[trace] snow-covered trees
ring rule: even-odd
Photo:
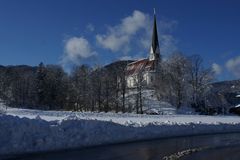
[[[184,101],[186,98],[186,94],[187,90],[188,80],[187,66],[189,65],[187,59],[182,54],[178,53],[177,54],[173,54],[169,59],[167,63],[169,64],[167,65],[169,77],[170,87],[172,91],[172,95],[175,100],[175,101],[177,108],[180,108],[183,103],[184,105]]]
[[[33,67],[21,65],[17,67],[13,66],[5,67],[0,74],[1,74],[1,89],[0,93],[1,97],[0,98],[3,99],[6,104],[16,106],[22,107],[24,106],[28,106],[32,103],[32,99],[33,99],[31,91],[34,90],[34,85],[32,81],[34,76],[34,72],[35,68]]]
[[[120,111],[125,112],[125,97],[126,91],[125,72],[126,64],[128,63],[122,62],[118,62],[110,64],[104,67],[97,66],[92,68],[84,65],[80,66],[74,68],[73,71],[70,75],[70,82],[72,90],[71,99],[75,102],[73,105],[75,110],[84,111],[102,111],[106,112],[111,111],[119,112]]]
[[[41,106],[44,105],[45,97],[45,85],[46,73],[46,69],[43,63],[40,63],[37,69],[36,77],[35,81],[36,85],[35,83],[37,98],[37,104]]]
[[[68,78],[66,74],[60,66],[54,65],[47,65],[46,67],[42,64],[40,64],[37,70],[36,82],[36,86],[37,94],[38,104],[41,108],[58,109],[63,109],[65,105],[68,95],[67,97],[68,91]]]
[[[189,62],[185,56],[184,56],[180,53],[176,53],[172,55],[167,60],[162,62],[159,74],[158,75],[158,79],[155,84],[159,98],[159,99],[170,102],[170,103],[174,105],[178,108],[183,104],[186,102],[186,95],[188,84],[188,74],[187,70],[189,65]]]
[[[119,112],[134,111],[138,113],[143,113],[144,98],[142,94],[144,87],[143,73],[139,73],[137,80],[137,86],[134,91],[135,98],[131,97],[129,101],[128,89],[126,83],[126,67],[129,61],[119,61],[103,67],[92,67],[84,65],[75,66],[71,73],[67,74],[60,65],[45,65],[41,62],[38,67],[22,66],[14,66],[8,67],[0,66],[0,97],[7,105],[22,107],[61,110],[59,109],[82,111],[102,111],[106,112],[111,111]],[[161,62],[158,72],[157,80],[154,86],[159,100],[166,101],[179,108],[183,105],[190,105],[198,109],[203,106],[206,94],[209,88],[209,84],[213,78],[210,70],[203,68],[202,60],[200,56],[187,57],[180,53],[176,53],[171,55],[168,59]]]
[[[155,84],[159,99],[164,100],[162,101],[167,101],[174,105],[178,108],[184,105],[190,105],[194,107],[203,107],[204,101],[204,97],[205,97],[210,86],[209,84],[213,79],[210,69],[205,69],[203,66],[201,57],[199,55],[195,55],[190,57],[187,57],[180,53],[174,53],[166,60],[161,63],[160,71],[157,78],[156,84]]]
[[[49,65],[45,66],[42,62],[38,67],[24,66],[13,66],[5,67],[0,73],[0,98],[8,105],[19,107],[31,108],[46,109],[63,109],[66,105],[68,94],[68,76],[60,66],[54,65]]]
[[[72,97],[75,102],[74,106],[74,110],[87,110],[90,105],[90,101],[89,97],[90,93],[89,91],[90,81],[90,71],[91,71],[90,67],[89,67],[85,65],[81,65],[83,66],[78,66],[74,68],[73,73],[72,71],[71,79],[73,90],[74,93],[73,93]]]
[[[137,114],[143,114],[143,94],[142,96],[143,92],[142,94],[144,87],[144,80],[143,73],[141,70],[136,76],[134,79],[136,86],[136,92],[134,102],[135,100],[135,109]]]
[[[192,106],[198,110],[201,110],[202,107],[205,107],[205,98],[210,88],[210,84],[213,80],[214,79],[213,74],[211,69],[207,68],[207,69],[203,67],[203,62],[202,58],[198,55],[194,55],[190,57],[189,58],[189,64],[190,64],[188,68],[189,76],[190,80],[189,97],[191,97],[190,101]]]

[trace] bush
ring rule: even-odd
[[[232,107],[231,109],[230,107],[229,113],[231,113],[235,114],[240,115],[240,107]]]

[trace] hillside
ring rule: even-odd
[[[212,84],[210,92],[207,98],[207,106],[211,108],[215,108],[216,111],[220,113],[228,113],[228,110],[232,107],[236,106],[236,105],[240,104],[240,98],[236,96],[239,94],[240,94],[240,80],[234,80],[230,81],[226,81],[218,82]]]

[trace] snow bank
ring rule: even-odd
[[[41,115],[35,115],[35,118],[31,119],[25,117],[21,118],[17,116],[9,115],[0,115],[0,155],[16,153],[21,153],[45,151],[70,148],[91,146],[105,144],[142,140],[167,137],[215,133],[240,132],[240,121],[238,117],[229,116],[225,117],[195,116],[145,116],[122,116],[115,114],[103,114],[92,113],[91,116],[87,117],[80,114],[71,114],[60,120],[55,120],[47,121],[43,119]]]
[[[235,106],[235,108],[239,108],[240,106],[240,104],[239,104]]]
[[[7,109],[7,107],[1,102],[1,98],[0,101],[0,114],[5,114]]]

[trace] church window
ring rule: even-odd
[[[150,76],[150,81],[153,82],[153,76]]]

